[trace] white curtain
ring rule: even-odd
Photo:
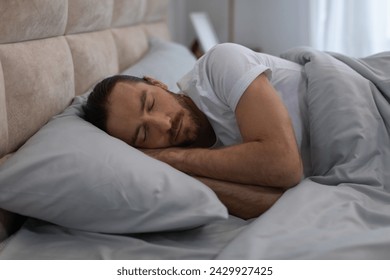
[[[390,51],[390,0],[310,0],[311,8],[311,43],[316,49],[338,52],[358,57],[366,56],[372,54],[383,51]]]

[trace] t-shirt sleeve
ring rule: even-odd
[[[271,79],[271,69],[267,66],[264,63],[257,53],[243,46],[231,43],[219,44],[211,50],[205,58],[203,62],[204,64],[205,76],[209,81],[210,85],[215,93],[221,101],[235,111],[238,102],[242,95],[250,84],[261,74],[265,72],[269,79]]]

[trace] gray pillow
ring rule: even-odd
[[[109,233],[135,233],[185,229],[199,226],[220,219],[226,219],[228,215],[225,207],[211,190],[200,182],[162,162],[156,160],[129,146],[123,142],[108,135],[83,119],[82,105],[86,102],[87,95],[76,97],[71,106],[61,114],[55,117],[31,138],[8,160],[0,166],[0,207],[10,211],[76,229]],[[148,63],[162,67],[159,71],[165,72],[172,63],[167,57],[189,62],[193,58],[190,53],[174,51],[183,47],[172,43],[154,41],[148,54],[134,67],[140,69],[144,67],[154,67]],[[171,72],[170,83],[178,79],[191,64]],[[169,45],[176,55],[170,54]],[[165,52],[168,56],[154,55]]]

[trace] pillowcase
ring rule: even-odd
[[[156,160],[112,137],[84,120],[82,107],[87,98],[87,94],[75,98],[73,104],[61,114],[55,117],[42,128],[31,138],[8,160],[0,166],[0,207],[13,212],[51,222],[63,226],[83,230],[108,233],[136,233],[186,229],[196,227],[220,219],[226,219],[228,215],[225,207],[211,190],[200,182],[162,162]],[[173,50],[181,48],[178,44],[154,41],[149,52],[134,68],[138,71],[144,67],[151,67],[150,63],[161,66],[160,71],[167,71],[172,61],[155,53],[167,53],[170,45]],[[182,75],[182,69],[171,69],[171,83]],[[175,56],[177,64],[182,56],[184,61],[190,61],[186,54],[177,52]]]

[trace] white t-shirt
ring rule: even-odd
[[[235,110],[239,100],[244,92],[257,76],[264,72],[268,77],[271,83],[280,95],[289,113],[294,129],[298,145],[303,153],[308,152],[301,149],[307,146],[306,123],[306,107],[304,101],[304,96],[306,92],[306,78],[302,66],[298,64],[277,57],[255,52],[243,46],[230,43],[225,43],[216,46],[199,59],[192,70],[179,80],[178,85],[181,91],[190,97],[194,102],[207,116],[217,136],[217,143],[226,146],[241,143],[242,139],[235,117]]]

